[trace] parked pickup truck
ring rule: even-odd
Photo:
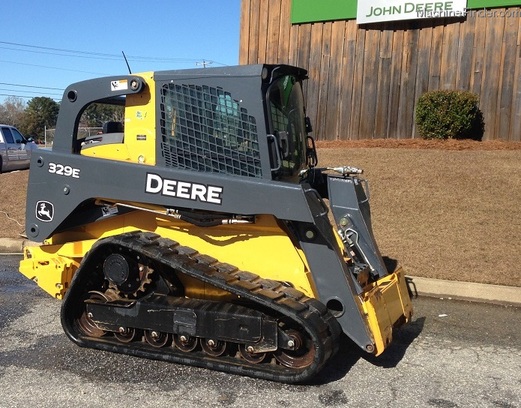
[[[32,150],[37,149],[37,145],[30,139],[25,138],[15,127],[7,125],[0,124],[0,173],[13,170],[29,168]]]

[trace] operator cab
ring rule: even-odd
[[[306,70],[286,65],[252,65],[244,66],[150,72],[127,76],[100,78],[72,84],[64,94],[53,150],[71,152],[87,156],[154,166],[249,177],[297,182],[302,169],[313,164],[309,154],[315,149],[309,146],[311,138],[307,134],[310,130],[305,113],[302,83],[307,77]],[[78,127],[91,104],[120,106],[124,111],[122,123],[109,122],[102,133],[81,137]]]

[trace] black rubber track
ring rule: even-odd
[[[215,259],[153,233],[143,232],[132,232],[99,240],[86,255],[74,277],[63,301],[61,313],[62,326],[70,339],[80,346],[200,367],[236,374],[289,383],[300,383],[308,381],[316,375],[336,352],[340,341],[341,329],[337,321],[322,303],[315,299],[305,296],[302,292],[274,281],[263,279],[253,273],[242,271],[231,265],[219,262]],[[75,321],[84,309],[84,300],[88,291],[100,289],[103,282],[101,266],[103,256],[112,251],[116,252],[127,251],[158,262],[179,273],[183,273],[241,297],[247,300],[249,304],[258,304],[260,310],[270,309],[275,316],[284,316],[305,330],[312,341],[315,348],[314,360],[308,367],[296,369],[285,367],[278,364],[252,364],[243,359],[232,356],[211,357],[201,352],[184,353],[172,347],[154,348],[144,342],[120,343],[113,337],[94,338],[83,335],[79,330]]]

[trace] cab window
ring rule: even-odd
[[[15,141],[15,143],[26,143],[26,141],[25,139],[19,131],[15,129],[11,129],[11,131]]]
[[[295,176],[303,167],[305,163],[305,143],[306,137],[304,103],[303,95],[300,82],[293,76],[287,75],[277,79],[268,89],[269,117],[270,132],[276,136],[278,143],[282,160],[281,166],[282,176]]]
[[[2,133],[5,139],[6,143],[10,143],[11,144],[15,143],[15,141],[10,128],[6,127],[2,127]]]

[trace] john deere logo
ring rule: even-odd
[[[51,203],[47,201],[38,201],[36,205],[36,218],[41,221],[44,222],[50,222],[53,220],[54,214],[54,205]]]

